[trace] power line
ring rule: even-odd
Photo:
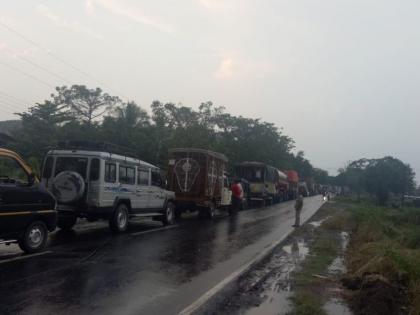
[[[33,80],[37,81],[42,84],[50,88],[54,89],[54,86],[43,80],[33,75],[19,69],[6,63],[0,61],[0,64],[21,74],[33,79]]]
[[[0,94],[0,101],[3,102],[7,103],[15,107],[20,106],[17,108],[21,108],[20,109],[24,107],[26,108],[30,106],[27,104],[22,103],[12,100],[6,98]]]
[[[128,99],[129,98],[119,91],[109,86],[108,86],[90,74],[85,71],[80,69],[62,58],[46,49],[39,44],[8,25],[4,23],[4,22],[0,20],[0,25],[21,38],[22,39],[45,52],[46,54],[65,65],[82,74],[85,76],[90,78],[94,80],[98,83],[107,88],[116,92],[128,100]]]
[[[26,104],[19,103],[15,101],[10,100],[5,98],[1,95],[0,96],[0,100],[1,102],[9,104],[9,105],[14,107],[15,108],[22,108],[23,105],[25,108],[29,106]]]
[[[18,98],[10,94],[6,93],[2,91],[0,91],[0,94],[7,97],[11,99],[13,99],[19,102],[26,103],[32,103],[30,102],[29,102],[20,98]]]
[[[5,101],[0,100],[0,107],[3,113],[11,114],[15,114],[17,111],[15,106],[9,104],[4,102]]]
[[[36,63],[25,57],[15,54],[14,54],[16,57],[21,59],[35,67],[53,76],[70,84],[72,84],[72,82],[48,69]],[[9,50],[11,50],[10,48]]]

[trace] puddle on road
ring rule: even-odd
[[[309,252],[309,249],[306,243],[303,239],[294,238],[290,244],[284,246],[281,251],[273,256],[262,271],[271,274],[265,281],[264,287],[260,296],[261,302],[258,304],[246,310],[243,314],[249,315],[272,314],[286,314],[291,311],[290,298],[293,293],[291,274],[298,268],[300,263],[305,259]]]
[[[324,309],[327,314],[332,315],[352,315],[351,311],[348,307],[343,301],[342,299],[338,298],[334,298],[330,300],[324,305]]]
[[[323,218],[322,220],[309,222],[309,224],[313,226],[315,228],[316,228],[320,227],[323,222],[330,218],[330,216]]]

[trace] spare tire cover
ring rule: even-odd
[[[79,173],[71,171],[63,171],[56,176],[53,180],[52,187],[52,192],[58,202],[65,203],[73,203],[81,199],[84,193],[85,187],[84,179]]]

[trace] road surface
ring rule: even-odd
[[[45,314],[176,314],[185,309],[234,272],[253,259],[273,242],[291,232],[294,221],[293,202],[287,202],[265,208],[243,211],[233,218],[222,214],[212,222],[189,218],[183,220],[177,225],[162,229],[160,224],[149,221],[134,222],[127,233],[120,235],[110,234],[106,222],[79,224],[74,233],[54,232],[48,252],[37,256],[22,256],[14,245],[9,247],[0,246],[0,313]],[[302,214],[302,221],[306,220],[316,212],[323,203],[321,196],[306,198]]]

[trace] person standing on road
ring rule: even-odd
[[[232,193],[232,209],[235,214],[240,208],[240,205],[242,201],[243,194],[243,190],[239,180],[235,178],[234,182],[231,187]]]
[[[303,207],[303,197],[300,193],[295,203],[295,224],[292,226],[296,228],[300,226],[300,217],[301,211]]]

